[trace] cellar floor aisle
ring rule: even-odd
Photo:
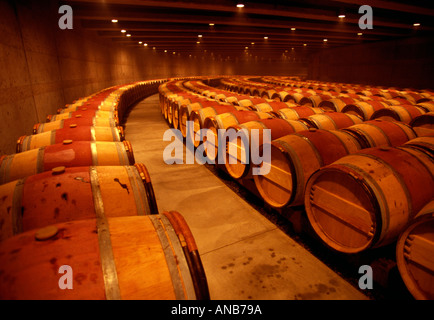
[[[127,119],[125,131],[126,139],[132,143],[136,163],[144,163],[149,171],[160,212],[172,210],[180,212],[188,223],[196,241],[205,271],[212,300],[290,300],[299,299],[318,300],[322,299],[339,300],[351,300],[368,299],[365,295],[343,279],[273,224],[240,197],[204,166],[197,164],[167,165],[163,160],[163,151],[171,143],[163,140],[163,134],[169,128],[160,111],[158,95],[154,95],[142,101],[133,108]]]

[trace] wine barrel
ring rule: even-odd
[[[0,218],[3,222],[0,226],[0,241],[17,234],[29,230],[60,222],[93,218],[98,214],[103,214],[109,217],[129,215],[141,215],[158,213],[152,185],[147,168],[142,164],[136,164],[132,166],[100,166],[63,168],[58,166],[51,171],[38,174],[4,184],[0,186],[0,194],[3,201],[0,205]]]
[[[314,108],[319,108],[320,103],[325,100],[330,100],[331,98],[331,96],[323,94],[315,94],[305,97],[303,97],[298,103],[302,106],[310,106]]]
[[[83,108],[83,109],[74,112],[58,114],[56,115],[48,115],[47,118],[47,122],[55,121],[72,118],[91,118],[95,117],[100,118],[110,118],[115,119],[118,123],[119,121],[119,116],[117,111],[113,112],[99,110],[95,110]]]
[[[244,107],[237,106],[231,105],[215,105],[217,106],[203,108],[196,110],[192,110],[190,114],[189,120],[193,122],[193,138],[192,136],[194,146],[197,147],[199,146],[200,142],[194,138],[199,131],[203,128],[205,119],[209,117],[224,113],[240,110],[249,111]]]
[[[267,99],[276,101],[281,101],[280,94],[276,90],[271,87],[270,88],[266,88],[260,92],[259,96],[264,99]]]
[[[124,132],[122,127],[106,127],[79,126],[75,127],[63,128],[32,135],[20,137],[17,142],[17,153],[25,151],[55,144],[62,143],[65,141],[102,141],[119,142],[125,140]]]
[[[185,105],[196,102],[206,102],[210,100],[206,98],[198,96],[192,96],[192,94],[187,93],[183,93],[171,98],[170,98],[167,104],[167,106],[165,110],[165,117],[169,124],[170,125],[174,125],[174,121],[176,121],[175,114],[173,113],[177,112],[177,116],[179,113],[179,109],[180,105]]]
[[[249,109],[254,110],[255,108],[254,106],[258,104],[266,103],[271,102],[267,99],[251,97],[246,97],[243,99],[239,98],[238,103],[238,105]]]
[[[180,125],[180,117],[179,119],[180,109],[184,106],[186,106],[193,103],[203,101],[209,101],[204,99],[203,97],[190,97],[186,99],[183,98],[179,100],[175,100],[175,101],[171,103],[169,108],[171,109],[169,113],[171,113],[172,117],[172,119],[171,123],[175,129],[179,129]]]
[[[393,99],[390,99],[382,100],[391,106],[409,105],[411,105],[413,104],[409,101],[405,99],[401,98],[397,98]]]
[[[270,119],[274,117],[268,113],[259,112],[253,111],[247,111],[241,110],[239,111],[232,111],[234,112],[220,114],[206,118],[204,122],[204,128],[210,130],[214,136],[214,144],[208,143],[208,148],[215,147],[215,157],[218,153],[218,135],[219,129],[226,129],[231,126],[236,125],[255,120],[262,119]],[[207,155],[209,159],[214,160],[214,159],[207,151]],[[204,141],[207,141],[207,137],[203,137]]]
[[[89,141],[65,141],[64,143],[56,144],[5,156],[0,157],[0,184],[16,180],[35,174],[44,172],[60,166],[70,167],[87,166],[113,166],[118,165],[122,166],[135,164],[135,160],[133,150],[130,142],[125,140],[121,142]]]
[[[419,93],[413,92],[401,92],[401,94],[400,95],[412,104],[414,105],[416,104],[425,102],[430,101],[430,99],[425,97]]]
[[[272,101],[265,103],[261,103],[253,106],[253,109],[260,112],[276,112],[282,109],[287,108],[297,107],[297,105],[293,103]]]
[[[271,140],[274,140],[286,135],[297,132],[308,130],[307,125],[300,121],[294,120],[287,120],[275,118],[273,119],[266,119],[256,120],[228,127],[227,131],[233,129],[237,132],[243,129],[247,130],[249,145],[245,147],[242,142],[242,138],[236,135],[230,137],[228,143],[227,141],[225,168],[232,178],[237,179],[243,178],[250,175],[251,151],[251,130],[255,129],[260,131],[258,145],[261,145],[263,140],[261,132],[263,129],[267,129],[271,130]],[[231,145],[235,145],[236,154],[231,154],[232,148],[228,147]],[[250,161],[242,161],[244,155]]]
[[[305,92],[297,92],[292,95],[292,97],[296,104],[300,105],[301,106],[307,106],[312,107],[312,101],[307,98],[311,96],[315,93],[307,92],[307,91]]]
[[[416,106],[421,108],[427,112],[434,112],[434,101],[432,100],[424,102],[422,102],[417,104]]]
[[[82,99],[77,100],[70,104],[66,104],[64,108],[58,110],[64,110],[70,108],[72,109],[80,107],[96,107],[100,105],[105,103],[109,103],[113,104],[119,102],[119,94],[115,91],[120,87],[114,87],[104,92],[100,92]]]
[[[289,206],[303,205],[305,185],[310,175],[318,169],[346,155],[357,152],[361,147],[357,140],[351,135],[342,130],[326,130],[310,129],[307,131],[303,131],[284,136],[271,142],[271,167],[269,173],[265,175],[254,175],[254,182],[261,196],[270,206],[278,208]]]
[[[281,101],[284,102],[295,103],[295,97],[294,99],[293,94],[296,92],[294,91],[286,90],[284,91],[280,91],[279,93]]]
[[[423,109],[412,105],[401,105],[399,106],[393,106],[375,111],[372,115],[370,119],[381,119],[389,121],[400,121],[408,124],[416,117],[426,113]]]
[[[377,119],[363,122],[363,123],[344,128],[343,130],[353,134],[358,139],[364,149],[365,148],[387,146],[396,147],[408,141],[417,137],[416,132],[408,125],[404,123],[387,121]]]
[[[396,251],[396,260],[398,269],[403,280],[407,288],[414,298],[418,300],[434,300],[434,262],[432,258],[434,255],[434,200],[430,202],[419,212],[406,229],[400,236],[397,242]]]
[[[192,112],[198,110],[209,107],[228,105],[226,106],[233,106],[229,104],[226,104],[214,101],[203,101],[201,102],[196,102],[188,105],[182,106],[180,107],[179,114],[179,128],[184,138],[186,137],[187,133],[187,122],[190,118]]]
[[[172,94],[165,95],[164,98],[162,108],[162,114],[163,114],[165,119],[168,120],[169,111],[169,107],[170,109],[173,102],[173,101],[181,97],[183,97],[181,92],[181,95],[178,94],[178,93],[170,93]],[[204,97],[203,99],[205,99]]]
[[[353,104],[359,101],[349,97],[338,97],[340,98],[335,98],[328,100],[324,100],[319,103],[318,108],[319,108],[325,111],[340,112],[341,112],[344,107],[348,104]]]
[[[410,126],[414,129],[418,136],[434,136],[434,111],[431,111],[416,117],[410,122]]]
[[[423,114],[416,117],[410,122],[410,126],[415,127],[424,127],[430,129],[434,129],[434,111],[430,112],[428,112]]]
[[[54,130],[72,127],[79,126],[107,127],[115,127],[119,125],[116,119],[110,118],[106,118],[91,117],[87,118],[71,118],[49,122],[35,124],[33,128],[33,134],[36,134]]]
[[[427,202],[433,199],[434,181],[434,164],[433,159],[423,152],[409,148],[401,148],[382,147],[365,149],[357,153],[346,156],[329,165],[322,168],[313,174],[306,185],[305,206],[308,219],[312,227],[320,239],[331,248],[343,253],[356,253],[369,249],[389,244],[395,241],[405,227]]]
[[[298,107],[284,108],[277,111],[278,116],[283,119],[290,120],[297,120],[301,118],[310,116],[311,115],[323,113],[324,111],[318,108],[313,108],[306,106],[300,106]]]
[[[318,129],[329,130],[335,130],[349,127],[353,125],[362,123],[363,121],[361,118],[355,115],[338,112],[326,112],[324,113],[311,115],[305,118],[300,118],[300,121],[304,122],[310,127]]]
[[[83,110],[83,108],[85,108],[95,110],[99,110],[104,111],[113,112],[117,110],[118,101],[111,101],[103,99],[102,100],[94,101],[88,101],[82,105],[79,106],[73,105],[68,106],[64,108],[58,109],[57,112],[58,114],[65,113],[76,112],[74,111]]]
[[[410,140],[402,145],[402,147],[416,148],[427,153],[434,158],[434,136],[425,136],[423,137],[418,137]]]
[[[389,106],[387,103],[379,101],[366,101],[362,102],[357,102],[353,104],[349,104],[345,106],[342,110],[343,113],[347,113],[352,114],[359,116],[362,120],[366,121],[369,120],[375,111],[386,108]]]
[[[183,217],[178,212],[165,212],[155,215],[103,218],[91,219],[55,224],[42,229],[28,231],[0,243],[0,271],[0,299],[9,300],[118,300],[184,300],[209,299],[209,292],[205,274],[194,238]],[[66,273],[59,268],[68,266],[71,279],[65,280]],[[67,285],[68,281],[72,284],[72,291],[60,287]]]

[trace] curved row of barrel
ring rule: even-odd
[[[391,100],[384,99],[378,96],[376,101],[362,95],[352,94],[353,98],[345,97],[335,98],[328,100],[324,100],[316,104],[319,107],[314,109],[319,109],[325,112],[329,111],[346,113],[359,116],[363,120],[383,119],[388,120],[394,120],[409,123],[415,118],[423,114],[434,110],[434,101],[429,99],[429,94],[426,95],[425,102],[421,102],[415,105],[407,104],[410,103],[402,98]],[[266,99],[266,102],[259,101],[251,102],[255,99],[251,96],[250,99],[244,99],[240,105],[245,106],[253,110],[267,112],[279,118],[286,118],[284,112],[288,110],[301,104],[285,103],[279,102]],[[206,94],[211,91],[210,87],[205,85],[199,81],[188,81],[188,87],[194,89],[196,93],[201,93]],[[223,90],[213,90],[214,96],[221,96],[220,101],[229,101],[222,98],[228,94]],[[228,81],[228,78],[220,80],[223,82]],[[312,103],[303,105],[312,107]],[[237,103],[234,99],[232,103]],[[360,100],[361,96],[364,99]]]
[[[356,132],[357,138],[360,139],[359,145],[364,148],[381,145],[395,145],[389,139],[388,134],[397,136],[399,143],[402,143],[417,136],[414,131],[401,125],[397,130],[401,131],[401,135],[395,129],[392,124],[384,123],[380,126],[380,122],[375,122],[367,126],[366,124],[362,126],[372,136],[360,135],[360,128],[355,128],[349,129]],[[362,120],[354,115],[338,113],[325,113],[321,114],[316,114],[300,119],[299,115],[290,120],[299,120],[307,126],[299,126],[299,128],[310,128],[334,130],[349,127],[356,124],[360,124]],[[197,122],[200,128],[204,127],[210,129],[216,137],[218,129],[226,129],[234,125],[245,123],[253,119],[245,119],[239,120],[236,115],[239,114],[247,115],[247,112],[235,112],[217,114],[213,108],[199,108],[199,114],[205,114],[200,118],[197,113],[193,113],[192,120],[199,118]],[[241,177],[246,173],[245,166],[240,169],[235,171],[244,173]],[[380,132],[372,132],[375,126]],[[262,128],[267,128],[261,121]],[[237,150],[243,150],[239,145]],[[240,178],[236,173],[234,178]],[[229,166],[226,162],[227,167],[233,168],[233,166]],[[208,112],[204,111],[208,109],[212,109]],[[228,154],[227,159],[232,158]],[[199,130],[195,128],[195,133]],[[284,111],[280,110],[281,114]],[[214,141],[218,141],[216,138]],[[297,110],[297,108],[292,109]]]
[[[341,111],[348,104],[353,104],[360,102],[378,101],[384,103],[384,107],[391,105],[413,105],[422,104],[434,101],[434,95],[430,93],[400,92],[402,94],[388,96],[383,94],[362,90],[339,90],[337,91],[307,88],[293,87],[269,87],[252,90],[246,89],[246,92],[264,97],[272,98],[278,101],[291,102],[303,105],[308,104],[314,107],[318,107],[327,111]],[[228,79],[223,79],[222,83],[227,84]],[[260,88],[261,84],[257,82],[256,86]],[[270,92],[274,93],[270,97]],[[262,90],[262,94],[258,91]]]
[[[58,110],[58,114],[46,117],[53,122],[34,125],[34,135],[19,137],[17,145],[17,153],[0,157],[0,220],[0,299],[7,299],[189,299],[209,299],[209,293],[205,274],[194,238],[184,218],[177,211],[159,213],[150,177],[145,165],[135,161],[131,144],[124,138],[121,123],[125,122],[129,108],[136,102],[157,91],[158,86],[166,80],[153,80],[109,88],[78,100]],[[65,267],[70,269],[70,280],[62,282],[61,273]]]
[[[250,86],[259,87],[262,85],[263,87],[271,84],[278,85],[274,87],[278,91],[283,89],[285,90],[293,88],[299,89],[298,92],[324,93],[325,94],[334,95],[338,93],[345,94],[355,94],[362,95],[366,97],[381,97],[387,99],[404,99],[413,104],[433,100],[434,92],[431,90],[418,90],[406,88],[401,88],[375,87],[364,85],[340,83],[335,83],[316,81],[303,81],[295,79],[284,80],[282,77],[261,77],[259,82],[251,77],[239,77],[235,78],[228,78],[221,81],[225,84],[229,84],[230,90],[245,91]]]
[[[434,126],[432,108],[432,101],[420,102],[416,105],[398,100],[385,102],[384,96],[379,99],[333,101],[335,110],[326,103],[318,103],[321,108],[300,105],[278,109],[282,102],[268,100],[263,105],[268,105],[269,117],[241,120],[234,115],[247,111],[233,111],[226,113],[219,113],[209,107],[197,109],[192,117],[198,121],[194,133],[200,128],[208,128],[214,135],[214,144],[208,143],[209,135],[203,139],[209,149],[215,147],[214,158],[217,153],[217,129],[232,129],[239,134],[228,137],[224,168],[235,180],[253,179],[258,193],[271,207],[304,206],[309,221],[321,240],[335,250],[354,253],[384,245],[398,240],[421,208],[434,198],[432,185],[434,180],[433,159],[433,146]],[[420,257],[419,249],[429,254],[434,249],[421,240],[414,242],[413,252],[417,256],[401,263],[400,270],[412,269],[413,275],[405,275],[409,287],[416,287],[415,297],[433,297],[433,264]],[[253,129],[259,130],[259,141],[256,154],[260,154],[263,129],[271,129],[271,161],[267,175],[252,175],[252,168],[266,165],[250,164],[244,160],[251,158],[252,138],[251,133]],[[196,81],[187,85],[197,92],[210,92],[202,83]],[[432,228],[422,236],[431,241],[434,234]],[[384,173],[386,158],[388,163],[391,174]],[[430,285],[425,285],[423,291],[418,284],[419,281]],[[351,165],[343,166],[340,162],[353,161]],[[406,240],[406,252],[410,252],[408,244],[410,240]],[[390,174],[401,178],[386,179]],[[365,163],[373,158],[378,159],[373,163]],[[414,261],[423,265],[418,267],[413,266]],[[380,170],[371,170],[375,163]],[[384,191],[377,187],[383,187],[390,190]],[[337,165],[342,172],[337,174]],[[361,169],[354,169],[362,163]],[[397,246],[397,255],[401,253]],[[227,78],[221,81],[228,83]]]
[[[327,111],[343,112],[358,115],[364,120],[388,117],[400,121],[408,123],[415,117],[423,113],[434,110],[434,96],[428,93],[423,96],[413,92],[401,92],[401,96],[392,96],[391,98],[379,95],[373,94],[368,95],[362,90],[356,93],[336,93],[335,97],[331,96],[329,91],[325,96],[321,90],[315,90],[309,89],[304,94],[293,92],[291,96],[291,100],[287,98],[274,101],[270,99],[273,97],[256,98],[243,96],[236,98],[224,90],[212,88],[196,80],[187,82],[185,85],[196,93],[200,93],[210,98],[239,105],[253,109],[257,111],[263,111],[264,106],[268,110],[273,109],[269,106],[273,104],[279,108],[293,107],[299,105],[307,105]],[[257,90],[267,91],[280,90],[277,88],[265,87]],[[232,79],[225,78],[220,81],[225,84]],[[292,101],[285,106],[278,101]],[[283,91],[286,97],[290,96],[288,92]],[[260,82],[256,86],[261,87]]]

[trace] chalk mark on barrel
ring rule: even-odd
[[[120,182],[121,181],[117,178],[114,178],[114,181],[119,183],[119,184],[122,188],[126,189],[128,194],[129,194],[129,190],[127,185]]]

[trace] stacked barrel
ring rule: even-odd
[[[198,128],[208,128],[214,136],[215,145],[208,144],[204,152],[215,146],[215,151],[211,153],[213,160],[218,158],[218,152],[223,152],[224,166],[216,160],[216,165],[263,200],[266,205],[282,213],[301,211],[322,243],[331,249],[346,254],[353,254],[391,244],[397,244],[398,266],[409,289],[416,298],[434,298],[434,264],[429,257],[434,255],[434,230],[432,216],[432,202],[434,198],[434,124],[433,120],[434,92],[424,90],[386,88],[340,83],[331,83],[274,77],[255,78],[242,76],[222,78],[218,88],[208,86],[197,80],[179,83],[178,86],[219,103],[224,102],[248,108],[220,113],[203,106],[186,105],[190,110],[186,118],[197,122]],[[225,149],[218,149],[217,133],[219,129],[233,130],[237,135],[229,135]],[[264,155],[265,151],[270,153],[270,162],[252,163],[252,155]],[[238,114],[246,115],[250,110],[265,116],[239,118]],[[264,129],[270,129],[271,143],[264,143]],[[267,174],[255,174],[253,170],[262,170]],[[253,138],[254,128],[260,135]]]
[[[150,176],[144,164],[135,162],[132,145],[124,138],[122,125],[126,120],[128,111],[135,103],[156,92],[163,80],[153,80],[111,87],[79,99],[59,110],[57,114],[48,116],[46,123],[35,124],[33,135],[19,137],[17,144],[17,152],[0,158],[0,262],[0,299],[76,299],[85,300],[116,299],[147,299],[151,300],[174,299],[209,299],[207,282],[195,240],[183,216],[175,211],[159,212]]]

